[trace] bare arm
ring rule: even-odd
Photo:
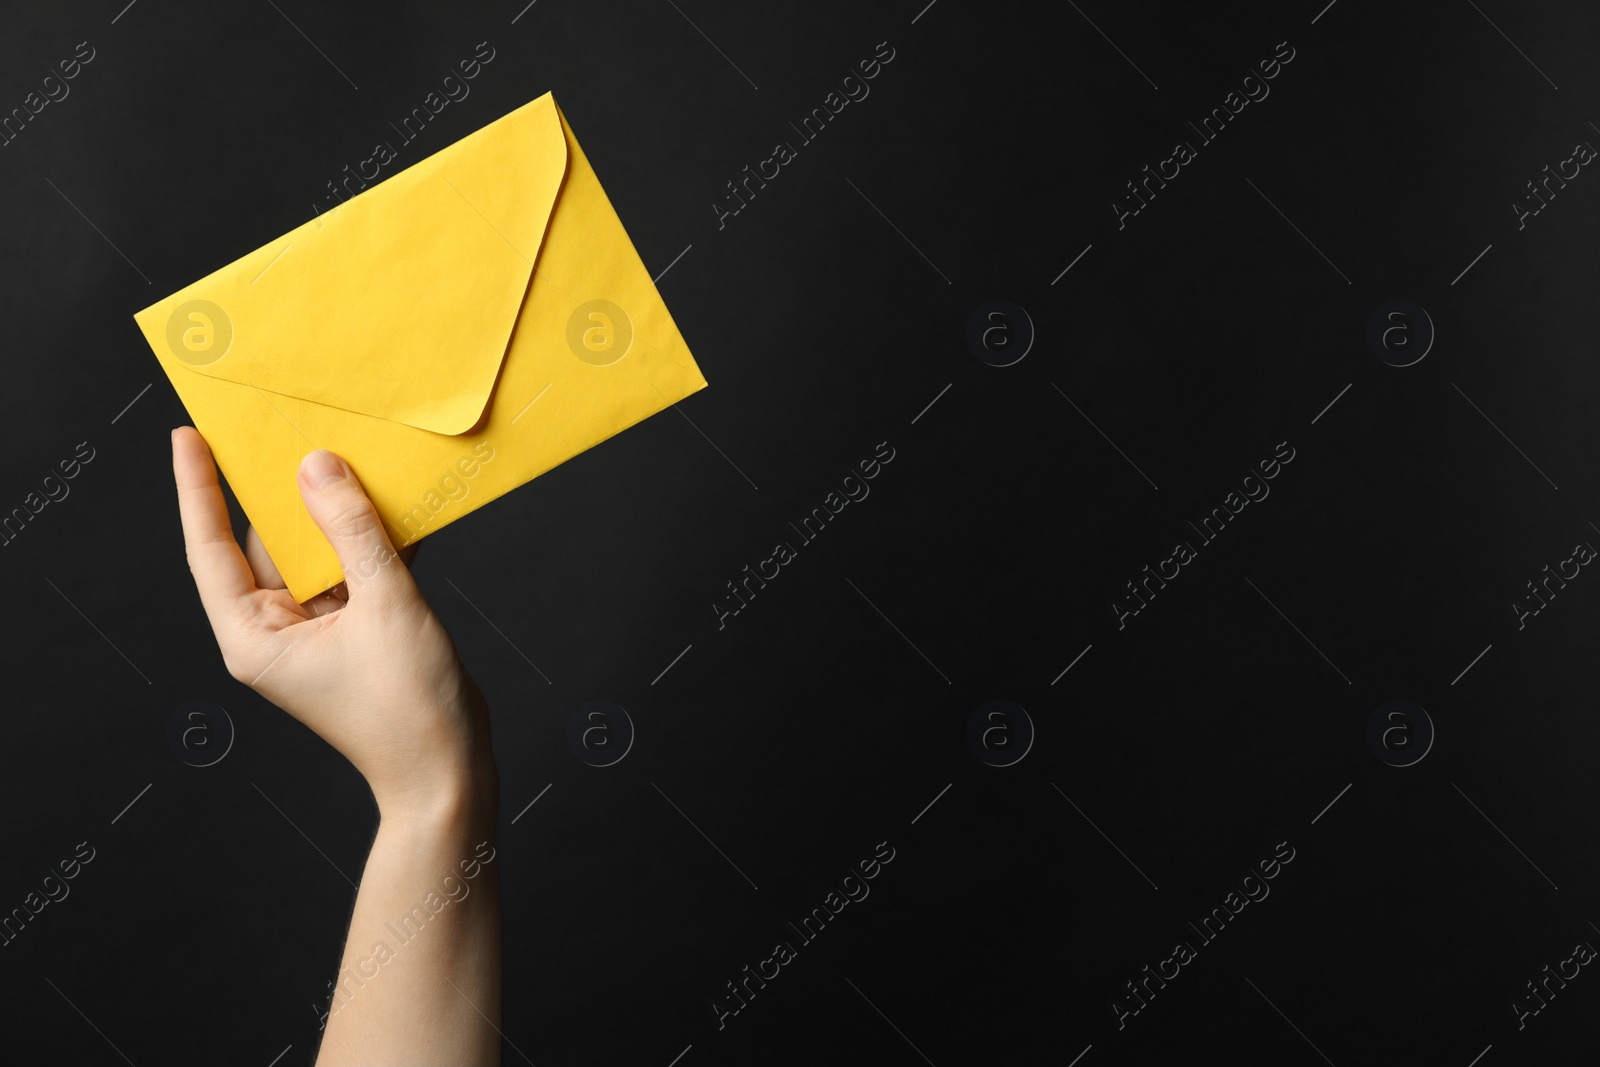
[[[440,798],[438,810],[383,817],[361,880],[317,1067],[351,1064],[498,1064],[500,1048],[500,924],[498,879],[490,820],[465,793]]]
[[[372,788],[381,822],[363,873],[318,1061],[319,1067],[349,1064],[497,1065],[500,1060],[501,960],[498,876],[493,848],[498,789],[485,704],[434,613],[427,606],[349,466],[325,453],[310,453],[302,463],[298,484],[307,509],[337,553],[348,580],[303,604],[296,603],[252,530],[242,551],[232,532],[210,451],[196,430],[185,427],[173,432],[174,471],[190,568],[229,672],[310,727],[348,758]]]

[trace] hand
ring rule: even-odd
[[[235,539],[209,447],[193,427],[179,427],[172,434],[174,471],[189,566],[230,674],[297,718],[343,754],[368,781],[382,815],[461,815],[464,803],[475,816],[492,820],[497,803],[497,780],[490,748],[487,706],[437,617],[430,610],[349,465],[326,451],[311,452],[302,462],[297,481],[308,512],[336,552],[347,581],[301,605],[294,600],[252,528],[247,534],[248,558]]]

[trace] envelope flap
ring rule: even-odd
[[[153,341],[164,331],[168,348],[194,372],[443,434],[462,434],[477,424],[489,400],[568,164],[566,143],[552,96],[548,93],[135,316]]]

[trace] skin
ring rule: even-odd
[[[337,554],[348,580],[303,604],[294,601],[252,528],[242,551],[233,533],[210,450],[196,429],[180,426],[172,435],[174,473],[189,566],[229,673],[323,737],[352,763],[368,782],[378,807],[379,824],[358,892],[317,1067],[350,1064],[498,1065],[500,1061],[501,956],[498,866],[492,860],[499,785],[490,745],[487,705],[442,626],[425,601],[349,466],[329,452],[312,452],[302,462],[297,482],[308,512]],[[404,917],[415,914],[406,941],[395,935]]]

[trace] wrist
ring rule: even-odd
[[[499,800],[498,774],[493,755],[487,708],[475,688],[469,708],[456,720],[458,725],[425,747],[431,753],[423,765],[412,764],[398,782],[371,783],[381,820],[439,831],[461,828],[479,832],[492,831],[497,816]]]
[[[481,837],[493,835],[499,804],[498,774],[491,755],[479,758],[452,759],[425,773],[410,778],[403,787],[381,793],[374,791],[381,825],[404,827],[436,835],[476,834]]]
[[[379,825],[373,846],[373,854],[405,855],[407,863],[423,863],[440,860],[452,867],[457,857],[470,857],[480,845],[492,846],[496,839],[493,812],[485,813],[479,803],[467,797],[456,797],[426,806],[380,809]]]

